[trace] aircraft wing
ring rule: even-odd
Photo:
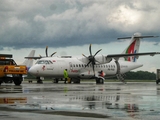
[[[125,58],[129,57],[134,56],[138,58],[139,56],[143,56],[147,55],[154,56],[156,54],[160,54],[160,52],[147,52],[145,53],[140,53],[126,54],[110,54],[106,56],[106,60],[107,59],[111,58],[109,59],[113,58],[117,60],[120,58],[123,58],[121,57]]]

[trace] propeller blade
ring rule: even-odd
[[[95,77],[95,73],[94,64],[92,64],[92,67],[94,75]]]
[[[46,51],[45,49],[46,55],[47,58],[48,56],[48,46],[46,46]]]
[[[94,56],[95,57],[102,49],[101,49],[97,51]]]
[[[91,44],[90,44],[89,48],[90,56],[86,57],[83,53],[82,55],[88,59],[89,61],[85,67],[89,65],[91,62],[92,66],[92,67],[94,75],[95,77],[95,66],[93,66],[97,63],[96,62],[100,63],[95,59],[95,57],[102,49],[98,50],[94,55],[94,56],[92,55]]]
[[[83,54],[82,55],[87,58],[89,58]]]
[[[40,58],[42,58],[41,54],[40,56],[39,54]]]
[[[88,66],[91,62],[92,61],[89,61],[86,66]]]
[[[91,45],[90,43],[89,50],[91,56],[92,56]]]
[[[55,54],[58,52],[55,52],[51,54],[51,57]]]

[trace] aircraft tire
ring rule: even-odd
[[[53,81],[54,83],[58,83],[60,81],[58,79],[54,79]]]
[[[96,80],[96,84],[104,84],[104,80],[101,78],[97,78]]]
[[[100,84],[104,84],[104,81],[101,77],[99,81],[100,81]]]
[[[41,77],[37,77],[37,83],[39,84],[43,84],[43,81],[39,78]]]
[[[75,81],[77,82],[74,83],[80,84],[80,80],[79,79]]]
[[[39,84],[43,84],[43,81],[41,80],[37,80],[38,85]]]
[[[100,84],[100,82],[98,78],[96,80],[96,84]]]
[[[80,84],[80,79],[74,79],[73,81],[75,82],[73,83]]]

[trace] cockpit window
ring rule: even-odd
[[[50,61],[49,62],[50,64],[54,64]]]
[[[49,64],[49,63],[46,59],[45,64]]]
[[[35,63],[37,64],[44,64],[44,61],[42,60],[40,60]]]
[[[52,64],[52,62],[47,60],[40,60],[35,63],[37,64]]]

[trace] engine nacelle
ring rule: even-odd
[[[96,57],[95,55],[96,64],[103,64],[108,63],[113,59],[111,58],[106,59],[106,57],[102,55],[97,55]]]

